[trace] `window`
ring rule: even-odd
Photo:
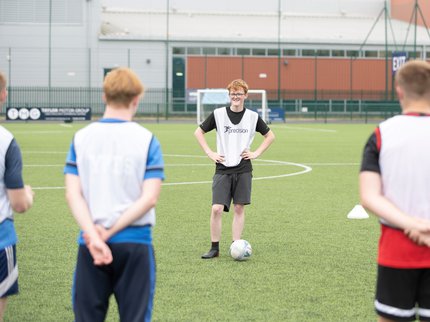
[[[217,47],[219,48],[211,47],[173,47],[172,50],[173,55],[212,55],[229,56],[233,55],[242,56],[268,56],[275,57],[279,56],[279,48],[239,48]],[[391,59],[392,55],[391,49],[387,52],[384,50],[365,50],[361,51],[355,50],[333,49],[281,49],[281,56],[284,57],[298,56],[309,57],[344,57],[348,58],[355,57],[378,58],[383,58],[387,57]],[[426,52],[416,51],[417,58],[430,59],[430,51]],[[408,51],[407,56],[412,58],[416,56],[414,51]]]
[[[206,55],[216,55],[216,48],[202,48],[203,54]]]
[[[375,51],[366,50],[364,53],[364,57],[372,58],[374,57],[378,57],[378,53],[379,52]]]
[[[259,56],[265,56],[266,54],[266,49],[262,48],[253,48],[252,51],[252,55]]]
[[[296,50],[294,49],[283,49],[283,56],[296,56]]]
[[[270,56],[278,56],[279,54],[279,49],[267,49],[267,55]]]
[[[190,55],[200,55],[201,53],[201,48],[199,47],[188,47],[187,50],[187,54]]]
[[[408,53],[407,51],[407,56],[410,58],[421,58],[421,53],[422,52],[418,51],[416,53],[413,51],[409,51]]]
[[[379,56],[380,58],[384,58],[386,57],[390,58],[392,57],[392,53],[391,51],[385,52],[387,51],[379,51]]]
[[[249,48],[237,48],[237,55],[250,55],[251,51]]]
[[[179,54],[184,55],[185,53],[185,48],[181,47],[173,47],[173,54]]]
[[[346,53],[347,56],[350,57],[359,57],[359,52],[356,50],[347,50]]]
[[[302,56],[315,56],[315,50],[313,49],[303,49],[302,52]]]
[[[217,48],[218,52],[218,55],[231,55],[231,48]]]
[[[345,55],[345,51],[343,50],[332,50],[332,56],[335,57],[344,57]]]
[[[330,50],[325,50],[319,49],[321,50],[317,50],[316,53],[317,56],[330,56]]]

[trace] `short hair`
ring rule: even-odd
[[[144,90],[143,85],[135,72],[128,68],[123,67],[121,68],[117,68],[109,72],[106,76],[104,80],[103,86],[103,90],[107,104],[111,104],[118,105],[128,106],[135,97],[143,94]]]
[[[235,79],[237,80],[233,80],[227,87],[228,91],[230,92],[233,90],[237,91],[235,90],[243,89],[244,93],[247,94],[249,88],[247,83],[244,80],[240,79]]]
[[[6,90],[7,80],[6,82],[6,77],[1,71],[0,74],[0,92],[4,90],[5,88]]]
[[[414,99],[422,98],[425,97],[430,98],[430,64],[425,61],[419,60],[412,60],[404,64],[396,73],[395,79],[396,83],[399,87],[403,89],[405,96]]]

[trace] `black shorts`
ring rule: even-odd
[[[213,178],[212,191],[212,204],[217,204],[224,205],[224,211],[228,213],[230,206],[232,199],[234,204],[241,204],[246,205],[251,203],[252,174],[251,172],[244,172],[246,173],[232,174],[215,174]]]
[[[72,293],[73,307],[76,322],[83,321],[100,322],[104,321],[108,308],[110,295],[114,294],[118,305],[118,309],[121,321],[151,321],[153,301],[155,288],[155,263],[152,245],[133,243],[113,243],[108,245],[112,250],[113,260],[112,264],[101,266],[94,266],[92,258],[86,246],[80,245],[78,251],[78,256]]]
[[[430,321],[430,269],[399,269],[387,267],[379,265],[378,270],[377,284],[375,304],[375,308],[378,315],[395,321],[415,321],[418,315],[420,321]]]

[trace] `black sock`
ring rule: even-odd
[[[211,250],[212,249],[219,250],[219,242],[212,242]]]

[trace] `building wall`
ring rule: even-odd
[[[88,86],[91,79],[88,67],[91,63],[91,56],[89,48],[98,48],[98,33],[100,17],[99,1],[65,0],[52,1],[50,6],[50,0],[18,0],[12,1],[0,0],[0,56],[0,69],[8,75],[11,86],[69,86]]]
[[[100,87],[103,80],[105,68],[113,68],[121,66],[128,66],[133,68],[147,86],[155,88],[166,88],[166,70],[165,45],[158,43],[130,43],[122,42],[101,42],[99,46],[92,48],[81,47],[73,48],[51,48],[51,61],[49,65],[49,48],[25,47],[0,47],[0,62],[0,69],[10,78],[9,82],[11,86],[49,86],[49,77],[51,77],[51,87]]]
[[[93,82],[93,86],[101,86],[103,79],[101,76],[104,68],[112,68],[122,66],[127,66],[133,69],[139,76],[145,86],[153,88],[166,88],[166,45],[162,42],[150,42],[128,41],[100,41],[100,46],[95,54],[93,67],[96,77]],[[167,58],[171,69],[171,55]]]
[[[118,40],[99,39],[101,20],[101,1],[61,0],[52,1],[53,16],[49,17],[49,0],[0,0],[0,70],[11,76],[9,81],[11,86],[46,86],[50,83],[54,87],[101,87],[105,68],[112,68],[120,66],[129,66],[137,72],[146,86],[152,88],[172,88],[172,62],[171,47],[166,60],[166,43],[162,41],[127,40],[126,38]],[[330,90],[335,91],[362,90],[383,91],[385,87],[385,61],[381,59],[357,59],[351,64],[350,59],[299,57],[282,57],[280,61],[276,56],[269,57],[230,56],[186,56],[186,88],[208,88],[225,87],[233,78],[245,78],[253,88],[264,88],[271,91],[277,91],[279,83],[282,90],[289,91]],[[323,7],[323,3],[309,8],[310,12],[323,10],[324,13],[336,12],[377,13],[383,0],[366,0],[367,6],[354,0],[345,1],[331,0],[329,6]],[[404,14],[409,22],[410,15],[404,6],[413,7],[414,0],[391,0],[392,16]],[[182,46],[212,46],[216,43],[192,41],[177,42]],[[265,43],[251,44],[241,43],[240,45],[252,47],[276,47],[277,43]],[[32,3],[22,13],[13,11],[16,3]],[[420,0],[423,13],[430,12],[428,1]],[[300,2],[295,3],[291,10],[300,11],[306,5]],[[219,41],[218,47],[237,47],[237,43],[223,43]],[[358,45],[336,43],[333,47],[338,46],[356,48]],[[303,47],[315,48],[319,44],[307,43]],[[68,15],[65,9],[73,8],[73,14]],[[170,47],[178,45],[171,40]],[[276,10],[276,6],[269,10]]]
[[[359,59],[353,60],[346,58],[342,59],[326,58],[282,57],[280,61],[273,57],[258,58],[254,57],[202,57],[192,56],[187,59],[186,85],[188,89],[207,88],[225,88],[230,81],[236,78],[243,78],[253,89],[265,89],[271,93],[269,98],[276,99],[279,81],[281,85],[281,91],[285,91],[284,96],[292,96],[296,93],[306,91],[312,94],[313,90],[322,91],[341,92],[349,98],[350,92],[384,91],[386,86],[385,79],[386,65],[384,59]],[[388,69],[389,77],[388,89],[391,90],[391,61],[389,61]],[[280,71],[280,80],[278,71]]]

